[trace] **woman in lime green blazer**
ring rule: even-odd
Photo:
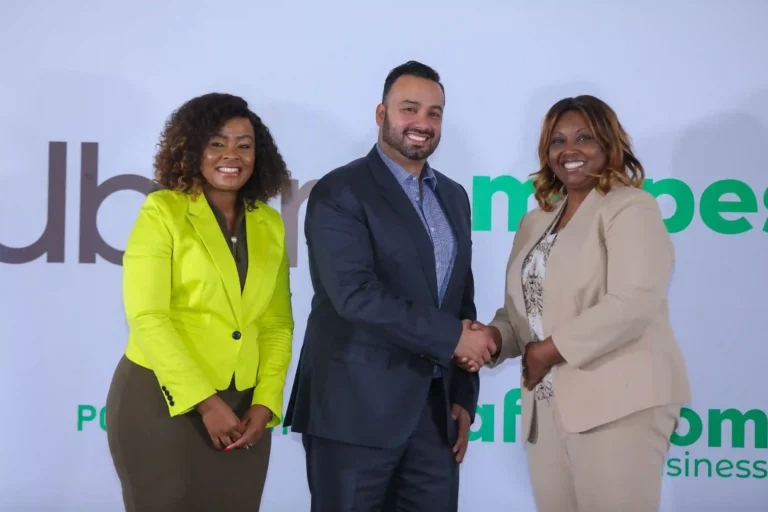
[[[268,428],[281,423],[284,384],[291,358],[293,327],[289,271],[283,224],[280,215],[265,203],[286,185],[289,174],[268,129],[242,98],[223,94],[209,94],[188,101],[170,117],[163,132],[155,162],[156,181],[165,189],[150,193],[141,209],[128,241],[124,258],[124,301],[130,331],[126,351],[115,372],[107,399],[108,440],[127,511],[258,510],[269,461],[271,437]]]

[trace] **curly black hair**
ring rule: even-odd
[[[255,134],[255,157],[254,172],[240,190],[239,195],[246,203],[249,210],[255,208],[257,201],[265,203],[280,193],[289,181],[290,174],[268,128],[256,114],[248,108],[247,102],[241,97],[220,93],[210,93],[189,100],[170,115],[166,123],[159,142],[154,164],[155,181],[166,188],[195,195],[201,193],[204,180],[201,170],[201,158],[206,145],[228,120],[237,117],[245,117],[251,121]]]

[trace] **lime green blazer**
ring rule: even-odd
[[[129,238],[123,260],[123,288],[125,309],[130,331],[126,351],[128,360],[154,371],[172,416],[188,413],[198,403],[220,390],[228,388],[234,375],[237,390],[254,389],[252,403],[266,406],[274,415],[267,427],[277,426],[282,420],[283,391],[292,353],[293,323],[288,261],[283,222],[278,212],[262,202],[245,214],[248,243],[248,273],[242,293],[236,266],[227,242],[205,197],[165,190],[151,193],[142,206]]]

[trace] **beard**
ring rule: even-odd
[[[434,132],[430,130],[421,130],[406,128],[400,133],[397,133],[396,129],[392,127],[387,113],[385,115],[382,130],[382,137],[384,142],[397,151],[404,157],[410,160],[420,161],[425,160],[434,153],[439,143],[440,139],[434,137]],[[424,146],[418,146],[411,144],[406,136],[406,132],[410,132],[427,137],[429,142]]]

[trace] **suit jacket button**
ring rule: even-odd
[[[241,338],[241,333],[238,331],[234,331],[232,335],[233,339],[238,340]]]
[[[174,406],[175,404],[173,400],[170,400],[169,403],[170,406]]]

